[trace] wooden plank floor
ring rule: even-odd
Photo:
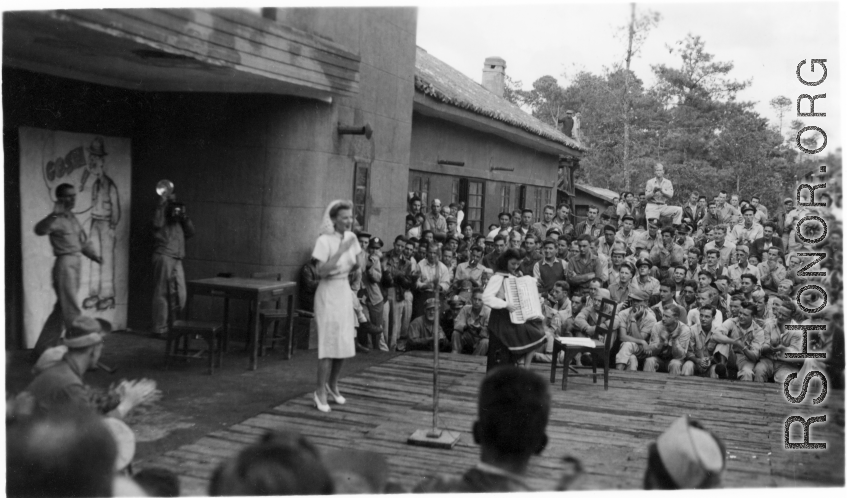
[[[568,391],[561,391],[561,382],[551,386],[553,401],[548,434],[550,441],[546,450],[531,461],[530,484],[537,489],[552,489],[560,474],[562,456],[571,455],[581,459],[587,474],[577,483],[580,489],[640,489],[648,446],[676,417],[689,414],[720,435],[727,446],[728,460],[725,487],[844,486],[844,392],[830,389],[822,405],[811,405],[811,399],[819,393],[811,391],[802,405],[790,405],[778,385],[721,381],[644,372],[611,372],[609,392],[602,389],[602,376],[595,385],[588,376],[570,377]],[[210,474],[222,460],[228,459],[269,429],[295,430],[308,436],[320,449],[346,448],[379,451],[388,457],[391,479],[406,486],[436,472],[459,473],[477,463],[479,451],[469,432],[475,417],[477,391],[485,371],[484,359],[448,354],[441,357],[440,427],[460,434],[459,444],[450,451],[406,445],[407,437],[417,429],[431,427],[432,355],[408,353],[342,380],[341,387],[349,402],[325,415],[312,407],[311,392],[228,428],[211,433],[176,450],[138,463],[138,467],[163,466],[180,474],[184,495],[205,494]],[[828,443],[825,451],[788,451],[783,448],[784,419],[792,415],[807,417],[827,414],[827,422],[812,425],[810,441]],[[532,369],[549,379],[549,365],[535,364]],[[801,424],[792,425],[792,442],[801,441]]]

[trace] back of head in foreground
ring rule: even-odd
[[[722,476],[726,466],[725,447],[722,441],[713,433],[705,428],[698,422],[683,416],[674,421],[669,428],[658,437],[657,441],[648,447],[648,463],[644,478],[644,489],[708,489],[721,487]]]
[[[510,366],[496,368],[487,375],[481,385],[478,403],[478,418],[473,427],[474,440],[481,446],[483,463],[508,467],[512,472],[523,473],[531,456],[542,452],[547,442],[546,428],[549,417],[551,401],[548,384],[538,375],[525,369]]]
[[[41,497],[88,497],[111,496],[117,450],[113,437],[99,416],[90,410],[76,409],[69,406],[65,410],[38,415],[10,426],[7,435],[7,494],[12,497],[36,496]]]
[[[333,494],[334,488],[331,476],[322,462],[318,450],[304,436],[291,432],[269,432],[258,442],[244,449],[232,460],[222,463],[215,471],[211,479],[209,490],[210,496],[257,496]]]
[[[478,404],[478,419],[473,426],[474,441],[481,446],[480,464],[460,475],[444,475],[427,477],[416,485],[413,492],[437,493],[503,492],[532,491],[523,480],[531,456],[542,452],[547,442],[546,428],[550,410],[550,396],[547,383],[538,375],[528,370],[511,366],[502,366],[494,369],[485,377],[480,388]]]

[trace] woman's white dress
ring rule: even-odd
[[[354,243],[339,259],[336,267],[329,276],[321,279],[316,291],[314,308],[318,337],[318,359],[330,358],[341,359],[355,356],[355,317],[348,275],[356,262],[356,257],[362,250],[354,233],[349,231],[344,234],[344,239],[353,239]],[[339,249],[342,239],[341,234],[335,233],[320,235],[316,242],[312,257],[323,263],[329,260]]]

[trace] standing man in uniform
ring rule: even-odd
[[[91,223],[89,239],[100,255],[102,263],[98,265],[91,264],[89,282],[89,296],[83,302],[83,309],[96,308],[100,311],[115,307],[114,272],[115,230],[121,216],[119,195],[115,182],[104,172],[106,152],[103,139],[97,136],[92,142],[88,150],[89,154],[88,170],[92,173],[95,179],[92,186]],[[84,180],[80,190],[84,190]]]
[[[62,335],[63,326],[67,329],[81,313],[77,297],[80,285],[81,253],[97,263],[102,263],[102,259],[97,254],[73,212],[75,206],[76,190],[72,185],[64,183],[55,188],[56,199],[52,213],[36,224],[34,231],[38,236],[48,235],[56,259],[52,271],[53,288],[57,296],[57,300],[53,310],[46,320],[33,351],[32,357],[36,361],[46,349],[57,345]]]
[[[154,242],[154,249],[152,258],[154,285],[152,306],[153,322],[153,335],[161,337],[167,334],[171,300],[176,298],[179,311],[186,305],[186,289],[185,278],[182,262],[185,256],[185,239],[193,236],[195,232],[194,225],[187,215],[184,205],[177,203],[174,193],[166,193],[159,200],[152,219]]]
[[[672,182],[664,177],[664,169],[662,163],[656,163],[654,170],[655,177],[648,180],[646,185],[645,198],[646,202],[645,215],[648,220],[652,218],[659,218],[662,216],[673,216],[673,224],[677,225],[681,224],[683,211],[681,207],[677,206],[670,206],[666,203],[673,197],[674,193]]]

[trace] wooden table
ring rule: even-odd
[[[297,286],[295,282],[264,280],[245,278],[234,278],[216,277],[187,281],[187,287],[186,318],[190,317],[189,308],[192,296],[200,295],[224,298],[224,335],[229,333],[228,312],[228,304],[230,299],[241,299],[249,301],[252,317],[251,329],[252,345],[249,368],[256,371],[259,344],[260,322],[258,318],[259,306],[262,301],[276,300],[287,297],[287,304],[289,313],[294,313],[294,302]],[[293,333],[293,320],[289,320],[289,339]]]

